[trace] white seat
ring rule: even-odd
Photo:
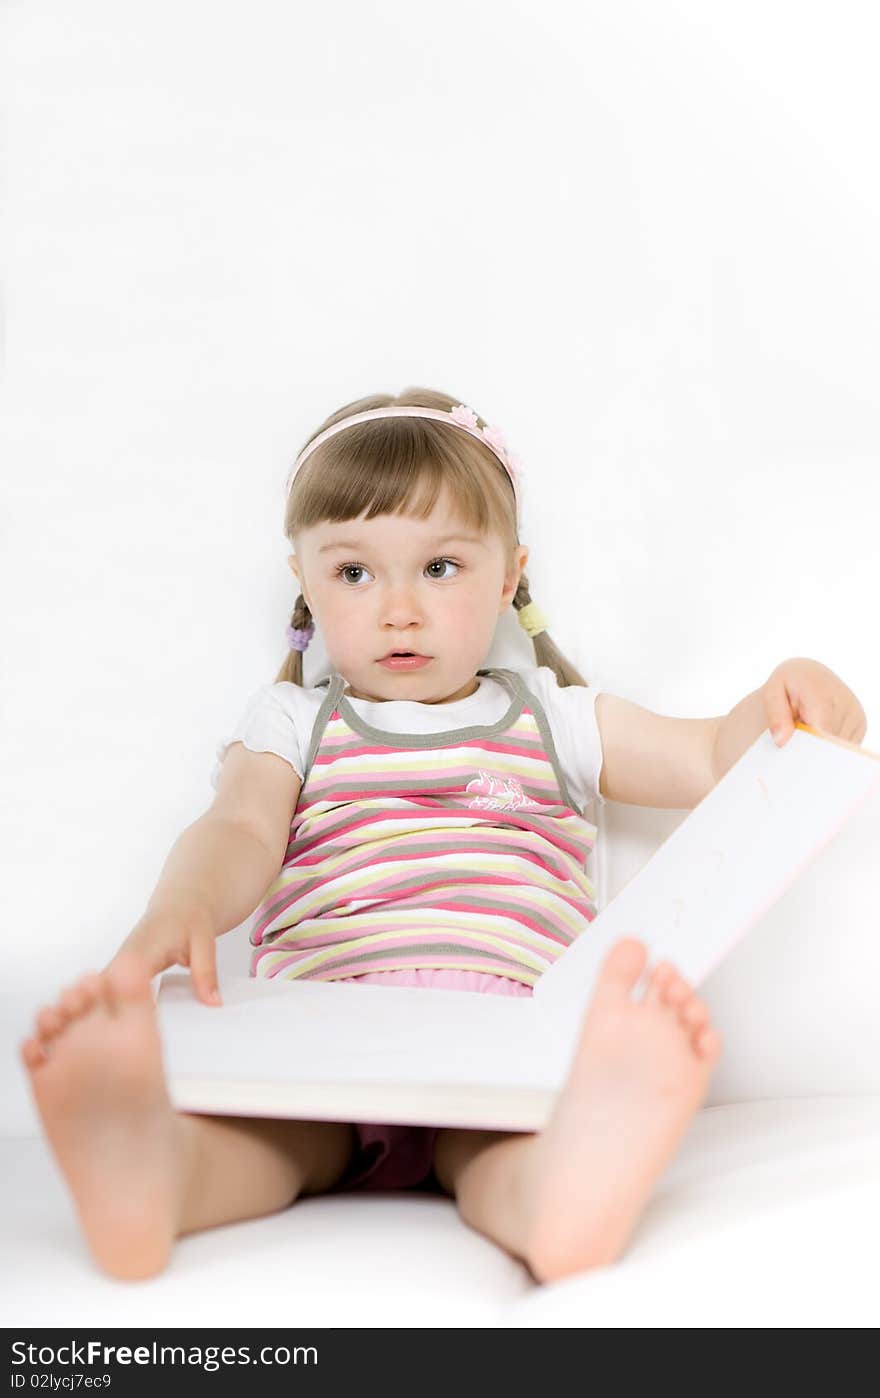
[[[679,1153],[664,1173],[625,1253],[614,1265],[538,1287],[525,1267],[461,1221],[451,1198],[400,1192],[307,1197],[278,1215],[197,1233],[179,1241],[165,1274],[144,1282],[116,1282],[97,1272],[85,1248],[67,1192],[41,1139],[6,1140],[2,1154],[2,1227],[6,1259],[0,1291],[6,1326],[368,1326],[538,1326],[870,1326],[880,1321],[875,1261],[880,1247],[880,1095],[769,1100],[705,1108],[694,1117]]]

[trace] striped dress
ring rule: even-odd
[[[511,693],[509,708],[495,723],[426,734],[389,733],[367,723],[346,699],[344,678],[336,673],[321,682],[329,689],[316,717],[283,866],[252,917],[250,975],[333,981],[381,971],[443,968],[504,976],[530,987],[596,915],[595,889],[585,870],[597,828],[580,815],[571,801],[543,707],[514,670],[494,668],[477,672],[498,679]]]

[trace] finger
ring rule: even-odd
[[[794,723],[789,700],[784,684],[774,681],[765,688],[765,710],[769,729],[774,740],[781,748],[794,730]]]
[[[190,967],[193,984],[198,998],[205,1004],[220,1005],[221,1001],[217,984],[216,959],[216,942],[213,934],[192,935],[190,942]]]
[[[847,727],[844,736],[850,741],[856,744],[861,743],[867,732],[867,726],[864,712],[860,707],[849,710],[846,717]]]

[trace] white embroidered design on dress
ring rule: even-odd
[[[480,768],[477,776],[467,783],[466,791],[475,793],[468,806],[494,810],[514,810],[526,807],[535,808],[539,805],[526,795],[519,781],[513,777],[498,777]]]

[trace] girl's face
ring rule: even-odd
[[[442,491],[430,516],[424,520],[398,514],[316,525],[301,532],[289,562],[322,637],[332,666],[348,681],[350,696],[374,702],[404,699],[441,704],[465,697],[479,688],[474,672],[484,666],[499,616],[512,602],[529,550],[520,545],[508,561],[500,538],[495,533],[479,537],[458,518],[448,493]],[[415,652],[430,658],[420,668],[395,670],[380,662],[394,650]]]

